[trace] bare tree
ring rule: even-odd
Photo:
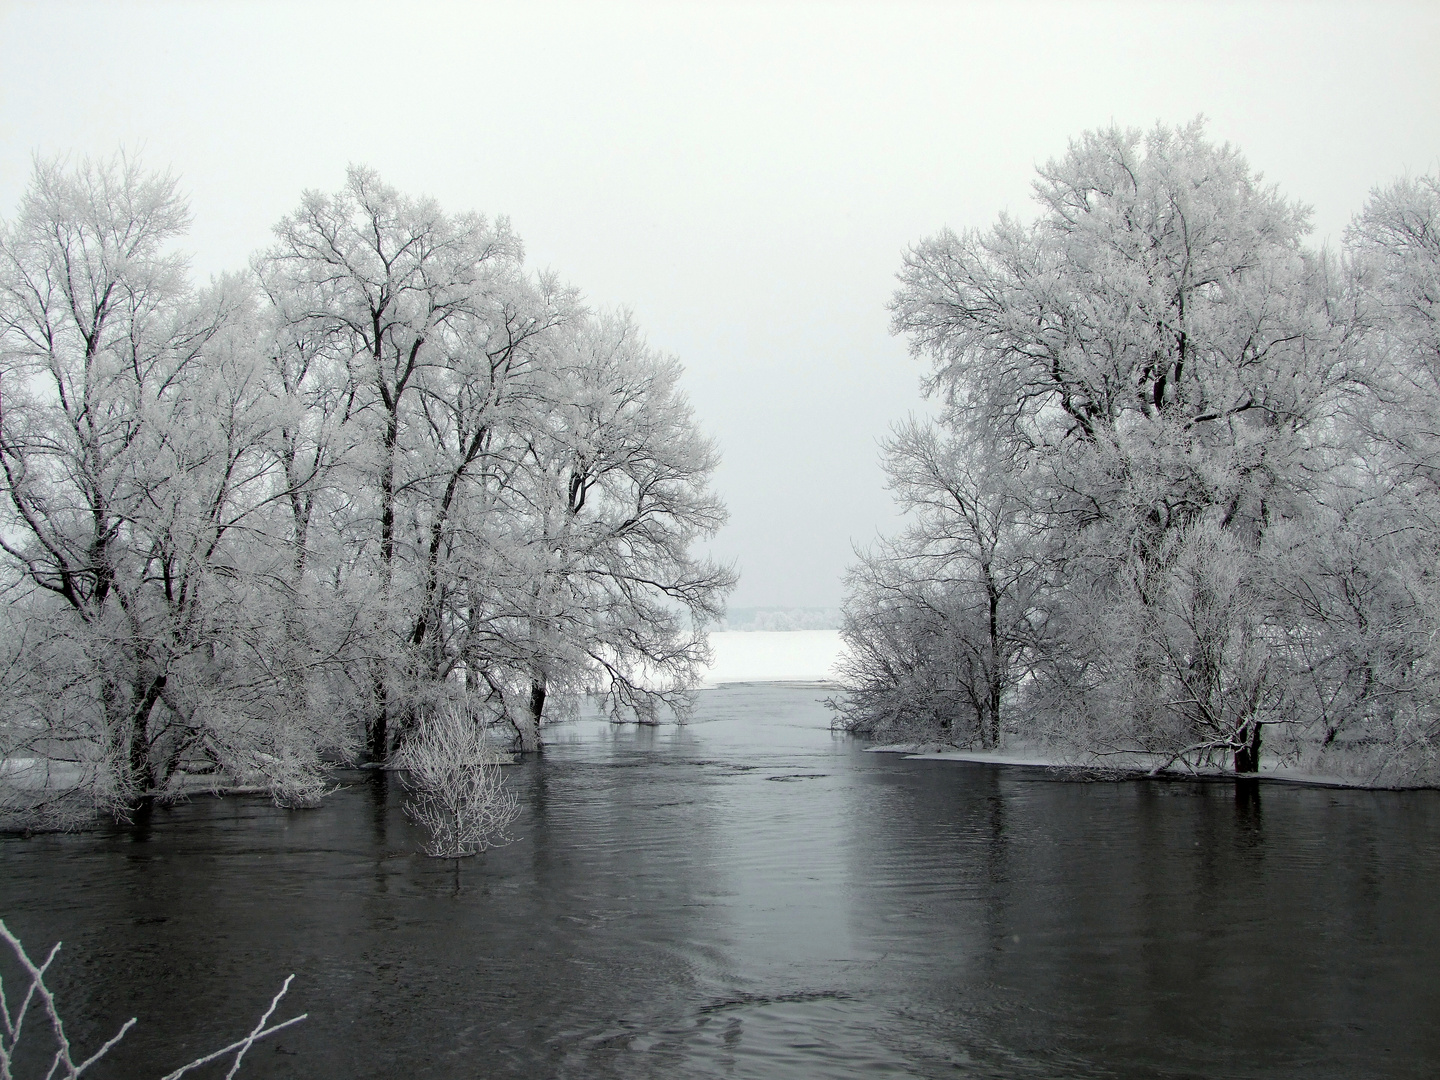
[[[848,697],[838,704],[845,727],[864,733],[923,731],[927,714],[950,741],[976,740],[984,747],[998,747],[1002,737],[1002,708],[1020,673],[1020,663],[1033,634],[1036,594],[1044,582],[1044,542],[1035,525],[1037,496],[1023,461],[1007,457],[1007,448],[964,430],[951,434],[914,420],[900,426],[885,447],[885,464],[898,504],[911,515],[912,524],[899,538],[865,554],[848,576],[849,592],[842,635],[848,648],[844,669]]]
[[[44,626],[75,644],[74,663],[91,673],[96,712],[92,732],[118,776],[122,800],[159,787],[204,727],[201,688],[230,644],[242,642],[248,630],[245,593],[253,582],[239,549],[271,496],[262,447],[270,422],[248,338],[246,287],[231,279],[194,295],[183,278],[184,263],[167,249],[189,220],[171,177],[146,173],[133,161],[121,158],[67,170],[58,162],[39,161],[19,217],[0,237],[0,448],[6,508],[0,549],[33,593],[25,599],[30,637],[38,641]]]
[[[725,509],[707,485],[719,458],[714,445],[700,433],[679,383],[679,362],[650,349],[627,313],[590,318],[573,327],[560,358],[544,420],[534,427],[509,498],[515,521],[504,551],[510,566],[501,575],[524,584],[511,592],[489,626],[513,648],[518,670],[497,666],[496,680],[510,686],[511,714],[523,749],[537,749],[546,700],[552,690],[597,692],[608,701],[613,716],[652,720],[660,706],[685,709],[685,694],[708,658],[706,627],[720,618],[735,572],[693,554],[694,542],[712,536],[725,521]]]
[[[345,188],[333,196],[308,192],[299,208],[276,227],[277,241],[261,262],[263,275],[291,318],[328,336],[348,367],[350,422],[365,429],[369,453],[353,462],[359,500],[370,507],[372,529],[362,537],[374,553],[360,564],[373,577],[377,631],[372,667],[375,701],[367,721],[366,754],[373,762],[387,759],[394,741],[395,658],[406,656],[406,639],[422,643],[432,626],[436,584],[432,585],[459,484],[478,471],[476,460],[486,446],[497,394],[504,395],[509,372],[540,336],[563,321],[570,298],[551,278],[530,279],[522,272],[520,243],[503,219],[493,224],[476,215],[447,216],[434,202],[404,197],[367,170],[351,168]],[[418,464],[418,475],[407,469],[417,434],[426,430],[422,416],[435,426],[433,447],[455,458],[442,467],[439,497],[414,507],[427,521],[420,551],[406,547],[401,511],[404,500],[439,463],[427,457]],[[396,587],[397,567],[420,571],[421,611],[409,611]],[[458,387],[445,388],[436,373],[466,371]]]
[[[679,388],[679,364],[648,349],[629,316],[591,317],[553,275],[527,273],[510,228],[403,196],[359,168],[335,196],[308,193],[248,274],[193,291],[171,246],[189,220],[173,180],[120,160],[72,169],[41,161],[18,220],[0,233],[0,458],[5,486],[0,521],[0,586],[24,650],[0,659],[25,673],[2,706],[0,753],[46,761],[62,753],[116,807],[159,793],[185,768],[223,769],[242,781],[263,780],[282,805],[312,804],[321,794],[320,749],[349,746],[348,730],[363,728],[364,755],[377,763],[393,755],[420,705],[454,677],[489,697],[533,750],[550,692],[602,691],[615,710],[648,719],[661,704],[682,708],[734,573],[691,552],[725,520],[708,482],[718,459]]]

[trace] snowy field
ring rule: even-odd
[[[725,631],[712,633],[709,638],[715,661],[703,678],[702,686],[712,687],[727,683],[754,682],[835,682],[834,666],[839,659],[842,647],[839,630],[801,630],[797,631]]]

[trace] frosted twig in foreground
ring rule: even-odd
[[[234,1062],[226,1075],[226,1080],[233,1080],[248,1049],[258,1040],[308,1018],[308,1014],[303,1014],[268,1029],[264,1026],[287,991],[294,977],[293,972],[286,980],[255,1027],[247,1037],[211,1054],[193,1061],[166,1075],[162,1080],[175,1080],[190,1070],[222,1057],[233,1050],[238,1050]]]
[[[0,936],[10,947],[30,981],[25,993],[12,1011],[0,979],[0,1069],[0,1080],[16,1080],[12,1067],[26,1016],[31,1004],[38,998],[48,1020],[56,1045],[55,1052],[45,1076],[46,1080],[74,1080],[112,1049],[138,1021],[133,1017],[125,1022],[119,1031],[90,1056],[77,1065],[52,993],[43,979],[62,944],[56,942],[43,963],[37,966],[26,953],[21,942],[0,919]],[[248,1049],[257,1041],[306,1019],[306,1013],[270,1027],[265,1026],[295,977],[292,973],[286,980],[255,1027],[245,1038],[204,1057],[197,1059],[166,1075],[162,1080],[174,1080],[193,1069],[236,1051],[235,1059],[225,1079],[233,1080]]]

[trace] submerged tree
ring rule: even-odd
[[[505,831],[519,813],[515,795],[506,789],[500,767],[507,756],[495,745],[487,729],[485,710],[461,701],[448,700],[424,713],[398,760],[406,771],[411,797],[406,809],[413,820],[431,835],[426,852],[436,858],[457,859],[478,854],[509,839]]]
[[[312,195],[277,229],[278,243],[256,264],[280,329],[277,367],[287,377],[287,399],[316,399],[322,388],[305,383],[316,364],[338,381],[322,399],[337,410],[330,437],[350,455],[325,475],[339,497],[336,581],[353,596],[368,596],[366,756],[377,762],[390,756],[430,684],[456,676],[503,708],[525,750],[536,749],[547,700],[553,693],[603,692],[615,706],[647,717],[657,701],[676,703],[705,657],[705,625],[716,618],[734,574],[693,557],[690,548],[724,523],[724,509],[707,489],[717,454],[699,432],[678,384],[679,364],[648,349],[629,316],[593,316],[553,276],[525,274],[519,244],[504,222],[446,215],[431,203],[405,198],[363,170],[352,170],[347,188],[335,196]],[[286,471],[313,485],[319,472],[317,435],[299,449],[291,435],[280,456]],[[308,537],[315,490],[291,501],[294,537]]]
[[[628,314],[588,318],[574,327],[559,355],[553,406],[533,431],[511,494],[516,529],[507,548],[524,589],[511,595],[520,605],[499,630],[518,651],[521,694],[527,699],[516,720],[522,748],[534,748],[547,697],[553,689],[597,692],[619,719],[623,709],[644,722],[662,705],[684,708],[683,695],[707,660],[706,627],[722,615],[724,597],[736,580],[732,570],[691,554],[695,541],[712,536],[725,521],[725,509],[707,486],[719,459],[713,444],[701,435],[679,384],[679,363],[648,348]]]
[[[484,472],[481,461],[518,379],[533,363],[537,340],[564,320],[574,300],[549,278],[532,279],[523,272],[521,245],[504,220],[492,224],[477,215],[449,216],[431,201],[406,198],[365,169],[351,169],[346,187],[333,196],[312,192],[277,228],[277,242],[259,264],[270,293],[298,334],[313,335],[345,365],[347,420],[361,432],[351,464],[353,506],[362,553],[348,571],[372,582],[374,634],[370,664],[374,697],[366,725],[366,753],[371,760],[385,760],[394,742],[393,712],[406,713],[401,685],[407,677],[407,641],[419,647],[434,624],[440,555],[462,486]],[[406,535],[407,516],[418,526],[414,539]]]

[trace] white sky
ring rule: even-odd
[[[182,176],[196,219],[189,243],[200,275],[241,267],[306,188],[338,189],[348,162],[370,164],[402,191],[435,195],[448,209],[509,215],[533,266],[555,268],[598,305],[630,305],[654,344],[681,357],[697,415],[725,452],[716,480],[732,518],[713,550],[743,570],[733,605],[836,605],[851,547],[895,526],[876,449],[891,423],[917,408],[920,366],[888,332],[887,304],[904,247],[943,227],[987,226],[1003,208],[1026,214],[1032,169],[1086,129],[1111,123],[1144,127],[1208,115],[1212,138],[1233,141],[1284,193],[1314,205],[1317,238],[1335,240],[1372,187],[1400,175],[1440,171],[1440,4],[737,4],[460,5],[51,3],[0,3],[0,215],[12,215],[36,154],[108,155],[121,145]]]

